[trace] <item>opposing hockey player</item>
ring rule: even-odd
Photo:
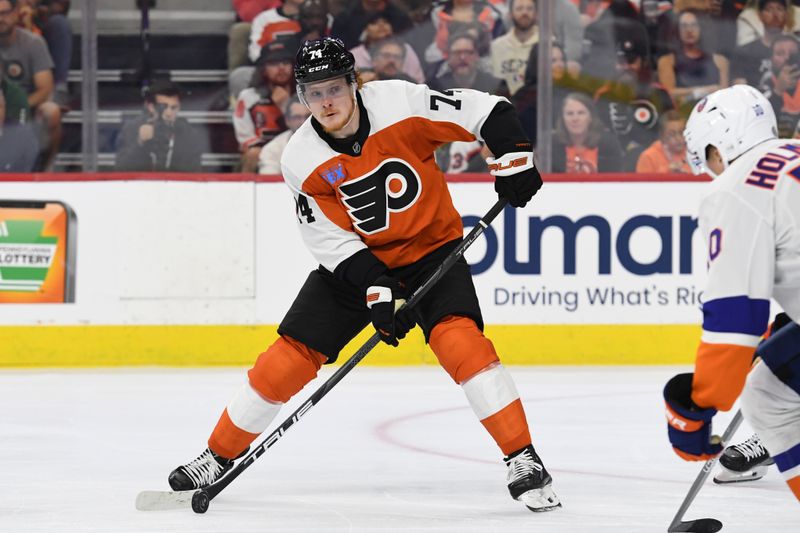
[[[282,155],[282,174],[295,199],[297,219],[304,242],[321,265],[310,274],[278,329],[279,339],[260,355],[248,374],[248,380],[224,410],[209,439],[207,448],[197,459],[172,471],[168,480],[174,490],[190,490],[209,485],[231,468],[234,461],[270,423],[284,404],[315,377],[322,364],[335,362],[342,348],[371,321],[384,342],[396,346],[416,322],[443,368],[463,389],[474,412],[504,454],[510,495],[534,511],[549,511],[561,505],[552,488],[552,479],[533,447],[523,407],[510,374],[500,362],[491,341],[484,336],[481,312],[468,265],[463,259],[447,272],[413,310],[395,314],[396,305],[427,278],[464,237],[461,219],[453,205],[444,177],[433,158],[434,149],[446,142],[484,140],[495,157],[488,160],[495,176],[495,190],[514,207],[524,207],[543,184],[533,161],[532,148],[511,105],[505,99],[476,91],[457,89],[445,93],[402,81],[375,81],[363,86],[354,69],[354,58],[338,39],[325,38],[303,44],[294,63],[298,94],[313,115],[295,133]]]
[[[676,453],[686,460],[706,460],[721,452],[720,442],[711,436],[711,420],[718,410],[729,410],[740,395],[743,413],[760,438],[795,496],[800,500],[800,325],[796,324],[800,314],[800,141],[776,139],[776,120],[770,104],[760,92],[743,84],[717,91],[695,105],[686,127],[687,158],[696,174],[707,172],[715,178],[700,206],[699,228],[708,245],[708,276],[703,305],[703,332],[696,358],[695,372],[676,375],[664,386],[669,438]],[[759,345],[761,335],[766,331],[770,313],[770,298],[776,299],[791,320]],[[755,353],[763,362],[752,365]]]

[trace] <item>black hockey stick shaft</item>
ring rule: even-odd
[[[268,449],[273,445],[298,421],[313,407],[340,381],[380,342],[380,336],[376,331],[352,356],[274,431],[245,456],[241,462],[225,476],[209,486],[195,492],[193,500],[193,509],[197,512],[204,512],[210,500],[214,498]],[[412,294],[398,311],[415,306],[422,298],[463,255],[468,248],[483,232],[507,204],[507,200],[501,198],[492,207],[478,222],[457,247],[443,261],[433,274],[419,287]],[[200,509],[196,508],[194,500],[204,498],[204,502],[200,503]]]
[[[719,522],[713,519],[700,519],[688,522],[682,522],[683,517],[687,510],[694,500],[716,464],[718,457],[714,457],[706,462],[689,490],[678,511],[669,526],[668,532],[693,531],[718,531],[718,529],[710,529],[703,524],[708,522]],[[723,446],[732,438],[743,420],[742,412],[739,408],[723,434],[721,438]]]

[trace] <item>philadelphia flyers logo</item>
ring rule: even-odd
[[[363,176],[339,185],[343,203],[348,207],[348,214],[359,232],[369,235],[385,230],[389,227],[390,212],[403,212],[415,203],[421,192],[421,180],[413,167],[403,160],[394,158],[385,160],[374,170]]]

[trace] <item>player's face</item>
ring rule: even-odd
[[[354,110],[355,104],[350,86],[344,77],[310,84],[305,88],[304,95],[312,115],[323,127],[328,133],[334,133],[342,129],[349,121]]]
[[[563,117],[565,127],[570,136],[583,136],[588,132],[591,119],[591,115],[589,109],[580,101],[571,99],[567,99],[564,104]]]
[[[711,146],[708,151],[708,155],[706,165],[716,176],[719,176],[725,169],[720,153],[715,147]]]

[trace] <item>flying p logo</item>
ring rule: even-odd
[[[358,231],[368,235],[383,231],[389,227],[390,212],[401,212],[412,206],[419,197],[421,190],[421,181],[415,170],[407,163],[400,159],[386,159],[377,168],[363,176],[340,185],[339,190],[342,195],[342,201],[347,206],[349,215]]]

